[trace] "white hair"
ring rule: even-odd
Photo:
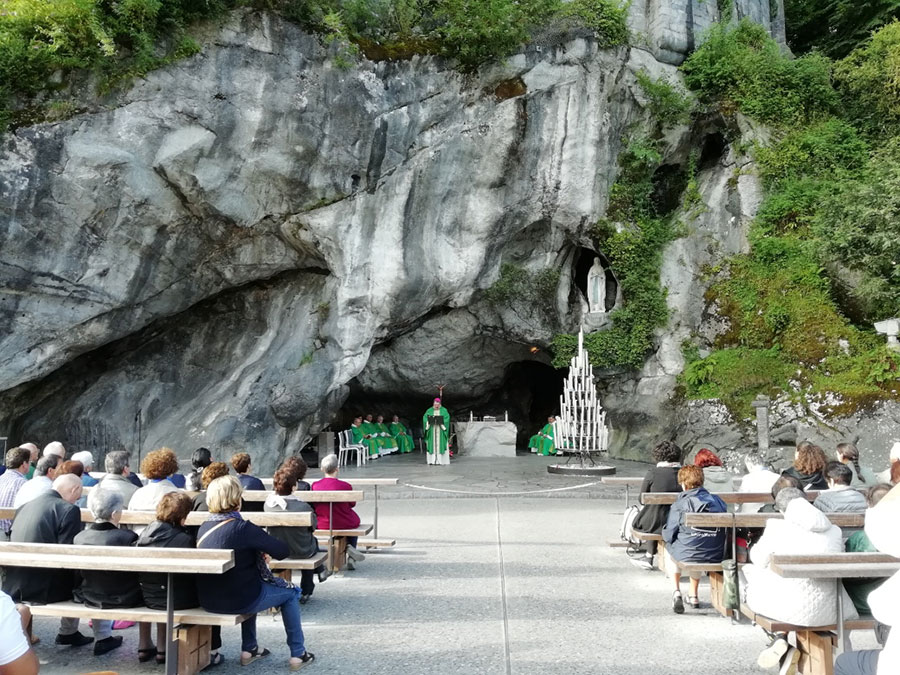
[[[46,457],[50,455],[56,455],[63,459],[65,458],[66,450],[62,443],[57,441],[53,441],[45,446],[43,450],[42,456]]]
[[[896,460],[900,460],[900,440],[892,445],[890,452],[890,460],[892,461]]]
[[[763,468],[766,468],[766,464],[762,458],[758,455],[754,454],[747,454],[744,458],[744,464],[748,472]]]
[[[93,468],[94,461],[92,453],[88,451],[81,451],[73,454],[70,460],[81,462],[83,465],[86,472]]]
[[[94,517],[95,523],[105,523],[112,522],[113,515],[118,511],[122,511],[124,507],[124,497],[122,493],[117,490],[113,490],[94,487],[89,493],[87,501],[87,505]]]
[[[320,469],[326,474],[330,474],[336,472],[338,468],[338,457],[334,454],[328,455],[320,461]]]

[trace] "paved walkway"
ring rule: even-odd
[[[390,499],[380,504],[381,536],[397,538],[397,549],[370,554],[357,570],[319,584],[311,602],[302,609],[307,646],[318,657],[309,674],[395,675],[446,674],[504,675],[565,673],[591,675],[720,675],[756,673],[755,657],[766,642],[762,631],[747,625],[733,625],[709,608],[707,588],[701,588],[703,608],[678,617],[671,612],[669,584],[659,572],[646,573],[630,565],[621,549],[610,549],[605,541],[616,536],[623,502],[599,498],[592,490],[564,499],[518,497],[420,500]],[[448,468],[419,466],[414,456],[367,467],[366,475],[393,475],[410,484],[428,482],[423,476],[442,474],[430,482],[479,489],[545,488],[569,480],[529,471],[542,468],[539,458],[523,457],[514,460],[463,460]],[[109,655],[94,659],[90,646],[76,650],[53,646],[56,621],[41,618],[36,623],[43,674],[54,675],[107,671],[125,674],[163,673],[161,666],[136,663],[137,629],[126,629],[124,647]],[[239,667],[239,628],[223,629],[225,664],[212,671],[221,675],[260,675],[286,671],[287,651],[280,619],[259,617],[260,642],[273,651],[272,657],[245,668]],[[358,505],[364,521],[371,521],[373,503],[369,500]]]

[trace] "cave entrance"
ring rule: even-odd
[[[502,384],[484,404],[472,410],[477,415],[492,414],[500,418],[508,411],[510,421],[517,425],[517,448],[519,452],[527,451],[528,439],[545,424],[548,416],[559,413],[559,403],[568,369],[556,369],[549,365],[535,361],[522,361],[512,363],[507,367]]]
[[[527,449],[528,439],[544,425],[548,416],[559,412],[559,401],[568,369],[557,370],[548,364],[533,360],[513,362],[506,367],[502,381],[479,396],[460,396],[449,390],[445,392],[444,401],[454,420],[469,419],[470,413],[478,417],[492,415],[502,420],[506,413],[517,428],[517,447],[520,452]],[[398,414],[416,439],[421,435],[421,418],[431,399],[423,394],[410,395],[407,387],[402,391],[369,392],[365,390],[354,380],[349,383],[350,393],[344,405],[332,420],[331,427],[335,430],[348,429],[355,415],[382,414],[388,423],[392,414]]]
[[[610,268],[609,263],[605,256],[587,248],[578,248],[573,269],[573,281],[575,286],[580,292],[585,306],[588,301],[588,277],[595,260],[600,259],[606,271],[606,278],[605,311],[610,311],[615,305],[618,289],[618,283]]]

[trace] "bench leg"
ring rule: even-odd
[[[826,632],[804,631],[797,631],[797,646],[801,654],[798,671],[802,675],[834,675],[834,655],[833,634]]]
[[[709,573],[710,597],[713,608],[723,616],[727,618],[731,615],[724,605],[724,580],[723,573],[713,571]]]
[[[177,671],[178,675],[194,675],[204,668],[209,664],[211,643],[211,626],[185,625],[176,629],[175,636],[178,643],[178,662]]]
[[[332,572],[339,572],[346,564],[347,550],[346,552],[347,541],[346,537],[334,537],[332,541],[331,555],[330,558],[332,566]]]
[[[666,575],[666,566],[665,545],[665,541],[659,540],[657,548],[657,553],[656,557],[658,569]]]

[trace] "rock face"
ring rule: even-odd
[[[530,346],[544,347],[555,331],[576,329],[581,309],[572,276],[589,227],[603,213],[623,142],[650,119],[634,73],[677,78],[674,66],[716,7],[711,0],[687,3],[697,21],[689,25],[663,14],[679,3],[649,2],[640,16],[650,31],[653,47],[600,50],[588,38],[526,51],[470,77],[427,57],[338,68],[318,40],[270,14],[238,11],[206,37],[202,54],[149,75],[109,106],[59,123],[22,128],[4,138],[0,155],[0,426],[14,441],[67,439],[70,449],[175,447],[183,457],[199,444],[252,451],[259,471],[267,471],[334,417],[354,384],[363,391],[428,396],[441,381],[462,401],[484,400],[514,363],[549,361]],[[663,276],[673,311],[672,325],[660,335],[660,348],[637,378],[612,380],[607,399],[619,453],[640,452],[653,435],[676,424],[676,410],[668,403],[680,363],[680,340],[701,325],[703,287],[695,279],[701,264],[745,247],[744,227],[758,200],[756,182],[744,174],[732,185],[737,161],[729,152],[711,157],[700,175],[706,210],[667,252]],[[562,269],[554,306],[540,315],[515,303],[501,308],[477,299],[509,260],[529,270]],[[667,162],[683,164],[697,133],[681,126],[667,134]]]

